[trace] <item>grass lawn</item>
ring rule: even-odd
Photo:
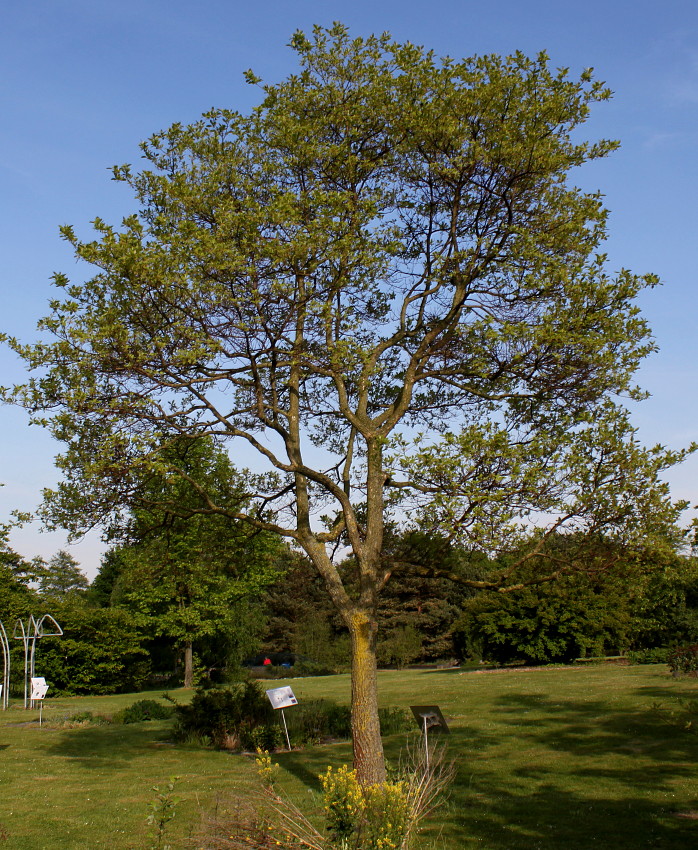
[[[447,850],[482,848],[486,850],[637,850],[641,848],[680,850],[698,847],[698,734],[663,721],[652,708],[656,703],[677,707],[679,698],[698,699],[696,680],[673,680],[664,665],[629,667],[607,665],[579,668],[542,668],[530,671],[400,671],[380,673],[381,701],[386,706],[437,703],[450,723],[449,749],[459,764],[450,799],[426,830],[423,847]],[[48,699],[44,708],[44,727],[38,727],[38,712],[24,712],[16,703],[0,716],[0,833],[8,850],[142,850],[149,847],[145,818],[153,784],[164,786],[171,775],[179,775],[176,793],[181,799],[169,835],[173,846],[180,848],[204,811],[244,798],[255,785],[254,766],[249,758],[168,742],[168,721],[61,729],[58,721],[80,711],[108,714],[154,693],[108,697]],[[282,768],[281,783],[296,800],[309,800],[318,792],[317,775],[328,766],[350,761],[350,745],[341,743],[275,755]],[[297,698],[324,696],[345,703],[350,695],[347,675],[264,683],[267,688],[291,683]],[[397,761],[405,736],[393,736],[385,741],[388,758]]]

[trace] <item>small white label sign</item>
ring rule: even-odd
[[[31,691],[30,700],[43,700],[47,694],[48,686],[43,677],[35,677],[31,679]]]
[[[297,704],[297,700],[290,687],[287,686],[279,688],[267,690],[266,694],[274,709],[280,709],[292,706]]]

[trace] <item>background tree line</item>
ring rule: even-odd
[[[259,662],[263,656],[293,664],[295,675],[347,670],[350,662],[349,636],[310,561],[270,535],[250,535],[248,526],[241,527],[235,548],[218,546],[218,517],[206,523],[199,514],[189,520],[137,515],[127,522],[128,539],[109,548],[91,585],[68,552],[60,551],[48,561],[24,559],[9,546],[6,528],[0,541],[0,618],[10,630],[17,619],[50,612],[64,628],[63,637],[42,639],[39,649],[38,671],[50,681],[54,693],[104,693],[135,690],[156,683],[192,684],[238,678],[244,662]],[[539,664],[634,652],[656,660],[662,656],[650,651],[698,641],[698,559],[666,546],[645,563],[619,555],[613,569],[596,569],[594,564],[547,583],[527,584],[508,594],[464,586],[448,578],[434,578],[419,572],[431,565],[471,579],[486,578],[507,566],[507,557],[494,559],[423,533],[390,534],[386,561],[398,561],[407,551],[416,567],[395,568],[381,594],[377,651],[380,665],[400,668],[408,664],[456,661]],[[229,483],[237,474],[210,445],[190,461],[209,470],[223,467]],[[17,640],[13,649],[15,669],[21,669],[21,647]],[[352,566],[348,558],[341,568],[349,574]],[[571,545],[561,536],[558,546]]]

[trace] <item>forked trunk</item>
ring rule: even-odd
[[[354,764],[359,780],[364,786],[385,781],[386,777],[382,742],[378,716],[376,642],[377,625],[374,619],[364,614],[357,614],[352,615],[350,630],[352,650],[352,668],[351,679],[352,689],[351,718]]]
[[[194,684],[193,669],[193,650],[191,641],[187,641],[184,647],[184,682],[183,686],[186,688],[193,688]]]

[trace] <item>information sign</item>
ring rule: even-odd
[[[48,688],[47,684],[44,677],[33,677],[31,680],[31,691],[30,700],[42,700],[45,698]]]
[[[297,700],[290,687],[287,686],[274,689],[270,689],[265,692],[274,709],[281,709],[292,706],[297,705]]]
[[[438,705],[423,705],[421,706],[409,706],[416,720],[423,732],[432,731],[439,731],[447,733],[450,731]]]

